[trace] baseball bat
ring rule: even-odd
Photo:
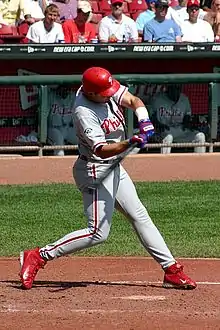
[[[109,168],[108,168],[104,174],[93,183],[87,188],[92,189],[94,190],[98,188],[101,184],[105,178],[107,178],[110,173],[117,167],[119,163],[125,159],[125,157],[129,155],[138,145],[138,143],[136,142],[127,148],[125,152],[124,152],[116,158],[115,162],[113,162]]]

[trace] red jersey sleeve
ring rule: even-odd
[[[79,33],[76,29],[75,23],[71,20],[66,20],[62,25],[65,41],[65,43],[77,43],[78,41],[76,37],[77,37]]]
[[[88,23],[89,26],[88,27],[89,33],[88,42],[92,40],[90,39],[94,39],[96,36],[96,32],[94,26],[90,23]]]

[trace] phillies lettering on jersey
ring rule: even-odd
[[[108,143],[119,142],[125,139],[124,125],[121,123],[124,123],[124,117],[120,109],[120,104],[122,97],[127,90],[127,87],[121,85],[119,89],[115,95],[110,99],[111,106],[107,103],[96,103],[89,100],[85,97],[81,91],[78,91],[77,93],[73,116],[74,121],[76,129],[76,133],[79,141],[79,149],[80,153],[86,156],[91,158],[98,159],[95,153],[96,148],[100,146]]]
[[[183,119],[184,114],[181,110],[181,109],[176,108],[166,109],[165,107],[161,107],[157,110],[159,111],[159,116],[161,117],[165,116],[166,117],[176,117],[182,119]]]
[[[157,119],[161,124],[166,125],[170,127],[173,127],[182,125],[183,117],[186,115],[191,115],[191,108],[188,97],[185,94],[181,93],[179,99],[176,103],[168,97],[166,93],[162,92],[157,95],[153,101],[151,105],[151,112],[150,110],[151,115],[156,112]]]
[[[103,124],[102,122],[101,126],[104,131],[106,135],[108,135],[112,132],[116,131],[117,129],[121,124],[121,123],[118,118],[112,119],[107,119],[109,118],[105,119],[104,118]]]
[[[68,107],[64,107],[59,105],[60,104],[52,104],[51,108],[51,112],[52,114],[67,115],[72,114],[72,109]]]
[[[105,118],[101,125],[101,126],[104,131],[106,135],[108,135],[112,132],[116,131],[121,124],[122,126],[122,123],[125,123],[124,117],[122,113],[122,112],[117,110],[116,112],[117,116],[118,117],[114,116],[111,118]]]

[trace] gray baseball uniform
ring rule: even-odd
[[[87,99],[81,91],[77,94],[74,113],[74,120],[79,142],[79,148],[80,154],[84,157],[79,157],[74,166],[73,173],[76,183],[82,193],[84,206],[84,211],[88,221],[88,227],[68,234],[59,240],[40,249],[40,253],[42,257],[48,260],[81,250],[95,245],[101,243],[106,240],[109,234],[111,225],[113,212],[115,207],[125,215],[131,222],[142,244],[154,259],[164,268],[173,263],[174,259],[157,228],[153,223],[146,209],[139,199],[134,184],[122,165],[117,166],[96,190],[91,190],[87,187],[103,174],[116,157],[109,158],[104,160],[96,156],[95,152],[96,148],[107,143],[112,143],[124,140],[125,136],[124,125],[123,123],[124,119],[120,109],[120,103],[123,96],[128,89],[122,85],[117,92],[111,99],[112,106],[106,103],[95,103]]]
[[[187,115],[191,115],[191,108],[190,103],[188,98],[185,94],[181,93],[179,99],[176,103],[169,98],[166,94],[163,92],[156,95],[151,105],[151,114],[156,113],[157,119],[160,123],[169,127],[169,130],[167,129],[162,133],[164,138],[163,142],[169,144],[175,142],[190,142],[205,143],[205,137],[204,133],[196,131],[192,131],[188,129],[183,129],[182,125],[184,116]],[[171,153],[171,147],[165,147],[160,149],[162,153]],[[195,152],[205,152],[205,147],[195,147]]]
[[[48,97],[49,108],[50,110],[48,118],[48,132],[47,137],[51,144],[56,145],[65,145],[65,141],[66,141],[72,144],[77,144],[77,141],[75,129],[73,126],[73,119],[72,117],[75,99],[75,92],[69,92],[64,98],[55,91],[57,90],[51,90]],[[64,156],[64,150],[55,150],[54,155],[60,156]]]

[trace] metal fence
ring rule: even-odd
[[[133,94],[137,92],[138,87],[147,85],[149,90],[156,90],[156,88],[151,89],[152,85],[156,86],[166,86],[166,84],[181,84],[185,86],[194,83],[193,88],[189,87],[188,89],[191,93],[191,95],[195,94],[197,89],[200,89],[195,86],[201,86],[200,93],[197,97],[199,103],[196,105],[196,101],[194,101],[198,114],[201,107],[201,95],[205,94],[205,103],[207,99],[207,110],[209,133],[207,140],[204,144],[192,143],[153,144],[148,144],[148,149],[160,148],[164,146],[170,146],[173,148],[191,148],[197,146],[206,146],[209,152],[216,151],[220,144],[217,138],[218,132],[218,126],[219,118],[218,109],[220,105],[219,98],[219,92],[220,74],[216,73],[206,73],[196,74],[123,74],[113,76],[123,84],[127,85]],[[39,143],[35,145],[0,145],[0,153],[9,152],[30,151],[37,152],[39,156],[44,155],[44,151],[53,150],[57,150],[61,148],[64,150],[78,150],[77,145],[61,145],[63,146],[48,145],[47,140],[47,123],[48,109],[48,91],[52,85],[80,85],[81,75],[31,75],[29,76],[8,76],[0,77],[0,87],[4,86],[4,88],[9,89],[13,86],[19,87],[30,86],[37,86],[38,92],[38,127]],[[125,113],[128,129],[128,135],[132,135],[135,127],[135,120],[132,110]]]

